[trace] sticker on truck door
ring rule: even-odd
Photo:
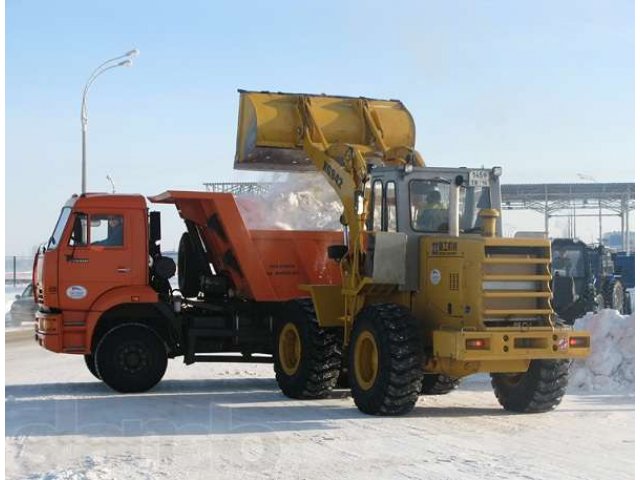
[[[71,299],[82,299],[86,297],[87,295],[87,290],[85,287],[78,285],[73,285],[69,287],[68,287],[66,291],[66,295]]]

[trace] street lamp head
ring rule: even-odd
[[[139,51],[136,47],[135,49],[129,51],[124,55],[131,58],[134,57],[138,56],[140,52]]]
[[[133,63],[132,60],[128,59],[118,63],[117,67],[118,66],[131,67]]]

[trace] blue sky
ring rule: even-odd
[[[417,126],[417,146],[429,164],[447,166],[502,165],[505,183],[578,181],[577,172],[605,181],[634,181],[634,30],[632,1],[472,1],[174,2],[55,2],[8,0],[6,8],[6,254],[28,253],[49,235],[61,204],[80,188],[80,98],[88,74],[104,60],[137,46],[141,52],[132,69],[115,69],[98,78],[89,97],[88,190],[108,191],[107,173],[113,177],[118,191],[152,195],[167,189],[202,189],[202,182],[251,179],[257,176],[232,171],[237,117],[237,88],[400,98],[412,112]]]

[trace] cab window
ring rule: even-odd
[[[397,230],[397,218],[396,203],[395,182],[390,181],[386,183],[385,189],[386,211],[385,226],[384,230],[392,232]]]
[[[91,245],[98,245],[112,247],[120,247],[124,245],[123,228],[123,216],[104,214],[90,216],[83,213],[77,213],[74,219],[74,223],[71,235],[69,239],[69,246],[76,247]]]
[[[382,230],[382,214],[383,210],[382,201],[382,183],[380,180],[376,180],[373,185],[373,218],[372,231],[378,231]]]
[[[103,215],[92,215],[90,223],[90,237],[91,245],[98,245],[110,247],[120,247],[124,245],[124,223],[122,215],[112,215],[107,214]]]
[[[88,223],[88,216],[85,214],[79,213],[75,215],[73,229],[69,241],[69,245],[73,247],[84,246],[88,245],[88,231],[87,227]]]
[[[47,245],[47,249],[50,250],[57,248],[60,241],[65,228],[67,224],[68,219],[71,213],[71,207],[64,207],[62,210],[52,234]]]

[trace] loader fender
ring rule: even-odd
[[[323,328],[330,327],[342,327],[344,324],[341,317],[344,315],[344,296],[342,293],[342,287],[338,285],[306,285],[299,288],[309,292],[314,306],[318,325]]]

